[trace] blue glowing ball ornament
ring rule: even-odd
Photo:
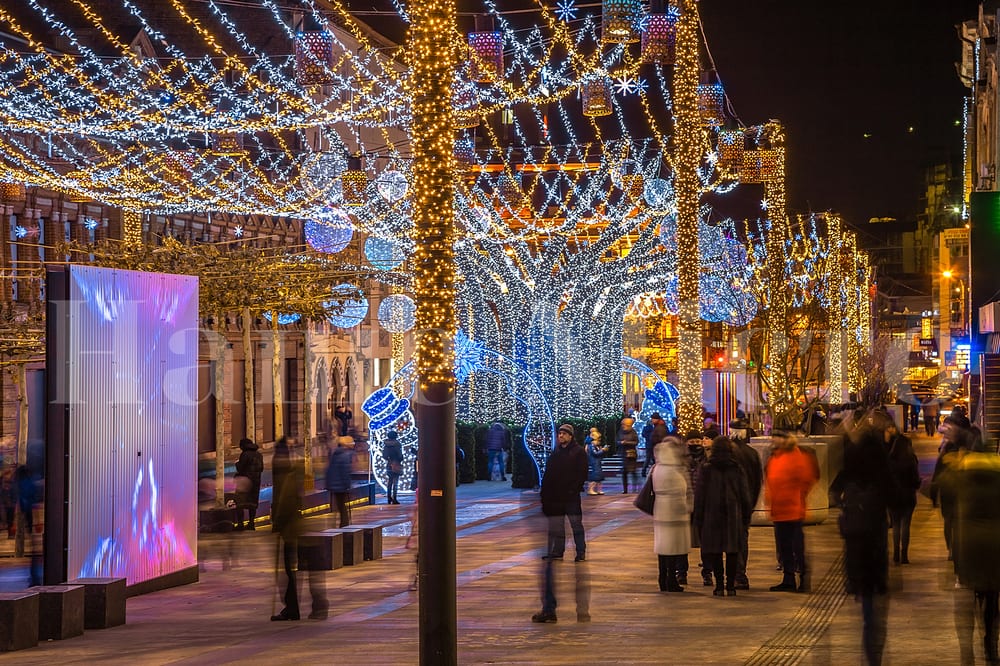
[[[279,325],[286,325],[296,323],[301,319],[301,315],[297,313],[288,314],[280,313],[277,316],[277,321]],[[268,311],[263,313],[263,317],[268,321],[272,321],[272,313]]]
[[[328,322],[340,328],[352,328],[360,324],[367,315],[369,307],[368,300],[363,296],[357,297],[358,288],[350,283],[343,283],[331,288],[333,298],[323,303],[325,308],[336,308],[342,305],[338,314],[328,315]]]
[[[416,307],[414,301],[406,295],[397,294],[389,296],[382,300],[378,310],[378,318],[381,325],[384,329],[392,333],[403,333],[411,329],[415,323],[415,313]]]
[[[310,247],[318,251],[331,254],[338,253],[347,247],[353,237],[353,225],[349,216],[343,209],[334,207],[326,208],[322,214],[306,220],[304,226],[305,238]]]
[[[379,175],[376,180],[376,187],[381,197],[390,203],[394,203],[404,198],[408,191],[408,183],[404,174],[396,170],[386,170]]]
[[[671,183],[665,179],[653,178],[645,182],[643,192],[643,198],[652,211],[656,213],[668,213],[674,206],[674,192]]]
[[[366,258],[373,267],[386,271],[392,271],[406,260],[406,254],[402,245],[396,241],[384,239],[373,236],[369,236],[366,240],[364,250]]]

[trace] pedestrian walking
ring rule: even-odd
[[[745,539],[743,525],[749,521],[752,508],[750,493],[744,474],[733,455],[733,443],[729,438],[720,436],[713,439],[710,458],[701,468],[699,484],[695,496],[694,523],[700,534],[702,558],[711,564],[715,580],[714,596],[736,596],[735,586],[739,565],[740,554]]]
[[[557,432],[557,444],[547,461],[540,488],[541,509],[547,520],[547,548],[544,557],[542,596],[542,610],[532,616],[532,621],[538,623],[556,623],[555,571],[553,567],[554,561],[563,559],[566,538],[564,521],[569,520],[573,533],[577,563],[584,563],[586,559],[586,543],[580,494],[587,477],[587,456],[583,448],[576,443],[574,428],[568,424],[561,424]],[[578,621],[589,621],[589,605],[586,601],[581,605],[579,582],[577,605]],[[589,599],[589,586],[585,585]]]
[[[961,459],[969,450],[968,420],[960,416],[950,415],[941,426],[942,439],[939,448],[939,453],[932,476],[930,486],[930,498],[934,507],[940,505],[944,534],[949,560],[953,560],[953,536],[954,520],[957,504],[957,484],[954,473]]]
[[[679,583],[677,573],[680,569],[680,557],[686,556],[691,546],[691,533],[690,516],[694,509],[694,496],[683,452],[684,445],[679,438],[670,436],[658,443],[654,452],[656,461],[650,472],[654,494],[653,521],[653,546],[658,558],[658,582],[660,591],[683,592],[684,588]]]
[[[629,483],[630,476],[636,488],[640,487],[637,472],[638,454],[638,435],[632,426],[634,422],[631,418],[623,418],[617,439],[618,448],[621,453],[623,494],[627,494],[630,488]]]
[[[737,461],[746,480],[751,499],[751,512],[744,524],[744,537],[736,579],[736,590],[749,590],[749,582],[747,574],[749,529],[753,510],[759,498],[763,481],[760,454],[748,444],[749,424],[743,419],[738,419],[730,423],[730,430],[734,447],[734,457]]]
[[[501,422],[494,422],[490,427],[486,434],[488,459],[488,468],[491,481],[494,475],[494,467],[499,468],[499,476],[501,481],[506,481],[505,468],[504,452],[508,445],[508,433],[506,427]]]
[[[897,564],[909,564],[908,551],[911,521],[917,502],[916,495],[921,485],[918,462],[911,440],[900,432],[894,423],[890,422],[883,433],[888,452],[889,469],[898,492],[889,500],[889,512],[892,532],[893,550],[893,562]]]
[[[263,457],[255,443],[248,438],[242,438],[239,443],[241,453],[236,463],[237,511],[238,519],[236,529],[255,530],[255,521],[259,500],[261,477],[264,468]],[[247,519],[244,524],[245,511]]]
[[[846,589],[862,606],[862,647],[868,664],[880,665],[885,644],[888,604],[887,512],[892,498],[898,494],[884,444],[884,433],[877,427],[863,426],[854,430],[845,442],[844,466],[831,485],[830,491],[831,499],[841,509],[839,527],[845,543],[845,567]]]
[[[922,406],[925,431],[927,436],[933,436],[938,429],[940,424],[940,406],[936,397],[930,394],[923,402]]]
[[[702,466],[708,459],[703,442],[702,433],[693,429],[686,434],[685,439],[687,450],[686,458],[690,483],[696,497],[700,479],[700,471]],[[694,526],[692,509],[692,528],[691,533],[692,548],[699,548],[699,566],[704,586],[709,587],[713,585],[713,571],[710,564],[705,561],[701,554],[701,544],[699,530]],[[689,566],[689,558],[686,553],[681,560],[678,578],[681,585],[687,585]]]
[[[774,431],[772,435],[774,450],[767,464],[765,480],[767,496],[783,573],[783,582],[770,587],[770,591],[806,591],[808,570],[805,554],[803,524],[806,513],[808,494],[819,478],[819,472],[815,457],[808,454],[799,447],[795,437],[782,431]],[[796,569],[800,575],[799,586],[795,581]]]
[[[588,456],[588,478],[587,495],[604,495],[602,484],[605,477],[602,468],[604,455],[610,450],[609,446],[603,444],[600,432],[595,428],[591,428],[590,433],[586,440],[586,449]]]
[[[399,479],[403,471],[403,454],[401,445],[398,440],[398,434],[395,430],[391,430],[387,433],[385,442],[383,445],[383,458],[386,462],[387,484],[387,504],[399,504],[397,496]]]
[[[349,436],[337,437],[337,446],[330,451],[325,478],[325,486],[328,492],[331,512],[336,511],[339,517],[339,528],[349,526],[351,521],[349,504],[352,485],[351,476],[355,441]]]

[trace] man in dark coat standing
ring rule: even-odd
[[[239,444],[241,453],[236,465],[236,476],[245,478],[237,482],[237,507],[239,519],[237,529],[244,529],[244,511],[248,511],[249,517],[245,529],[255,530],[255,521],[259,500],[261,477],[264,468],[263,457],[255,443],[248,438],[242,438]]]
[[[586,542],[582,517],[581,494],[588,475],[588,457],[583,448],[576,443],[573,427],[568,424],[562,424],[557,431],[557,446],[548,458],[541,483],[540,495],[542,511],[547,518],[547,553],[543,557],[546,563],[542,599],[542,611],[531,617],[533,622],[547,623],[556,621],[556,600],[554,592],[552,561],[563,559],[566,538],[565,521],[568,517],[573,532],[576,554],[575,561],[583,563],[586,558]],[[578,620],[589,619],[585,603],[582,607],[578,598]]]
[[[757,503],[762,485],[762,467],[759,453],[749,445],[747,437],[749,426],[745,419],[738,419],[730,423],[730,433],[735,447],[733,453],[746,479],[751,499],[751,518],[753,508]],[[735,585],[735,589],[742,590],[749,590],[749,584],[746,572],[748,557],[748,543],[750,518],[744,522],[744,538]]]

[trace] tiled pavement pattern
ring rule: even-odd
[[[557,624],[531,624],[530,615],[539,609],[540,545],[544,537],[535,494],[517,491],[500,482],[479,482],[458,487],[458,658],[461,664],[861,664],[859,605],[842,593],[842,550],[834,516],[824,524],[805,528],[813,576],[811,594],[771,593],[766,588],[777,582],[772,528],[751,528],[750,590],[735,597],[713,597],[697,576],[698,553],[692,551],[690,585],[682,595],[658,592],[649,518],[632,508],[633,495],[584,496],[588,544],[587,563],[573,563],[571,540],[565,561],[556,563],[560,602]],[[417,594],[407,590],[415,569],[413,553],[404,549],[405,527],[385,531],[385,559],[328,573],[331,612],[327,621],[269,622],[275,600],[275,541],[270,531],[232,533],[225,541],[201,544],[207,560],[199,583],[129,599],[127,625],[0,656],[0,663],[245,664],[417,664]],[[910,565],[893,567],[886,664],[960,664],[954,620],[955,599],[972,593],[956,589],[944,548],[939,515],[922,496],[914,520]],[[355,508],[354,521],[399,524],[410,520],[410,505]],[[573,586],[577,575],[591,579],[590,623],[577,623]],[[923,438],[916,441],[923,468],[929,474],[937,441]],[[218,555],[231,545],[233,567],[223,571]],[[317,530],[331,525],[328,514],[308,519]],[[977,659],[982,660],[981,637],[974,638]],[[308,592],[303,589],[303,616],[309,612]]]

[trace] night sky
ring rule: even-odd
[[[788,201],[792,212],[833,210],[842,213],[849,224],[863,225],[872,217],[894,217],[909,221],[920,210],[925,166],[962,155],[962,128],[954,125],[961,117],[963,97],[969,92],[959,81],[955,66],[961,51],[956,25],[977,16],[979,3],[969,0],[882,0],[827,2],[795,0],[702,0],[700,9],[710,48],[721,80],[740,119],[750,126],[774,117],[786,125],[788,142]]]

